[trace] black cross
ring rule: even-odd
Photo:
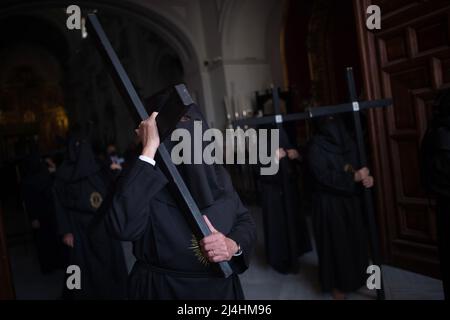
[[[119,90],[126,104],[136,111],[141,120],[147,120],[149,116],[143,104],[118,58],[96,15],[92,13],[87,15],[87,25],[89,33],[95,42],[97,48],[104,59]],[[199,209],[186,185],[172,161],[170,155],[162,142],[158,149],[158,154],[160,159],[159,165],[166,177],[171,183],[178,197],[190,223],[193,223],[194,234],[200,234],[201,238],[208,236],[211,232],[205,222]],[[181,103],[188,105],[192,104],[193,102],[185,86],[183,85],[176,85],[175,90],[179,97]],[[219,265],[221,271],[225,277],[229,277],[233,272],[228,262],[221,262]]]
[[[236,120],[232,123],[235,127],[240,126],[252,126],[268,124],[276,124],[280,134],[281,141],[287,141],[287,134],[282,125],[283,123],[309,119],[333,115],[344,113],[353,112],[354,122],[358,152],[359,168],[368,166],[363,133],[361,122],[360,112],[366,109],[387,107],[392,105],[392,99],[386,99],[367,101],[358,101],[353,73],[353,69],[349,67],[346,73],[350,99],[350,102],[338,105],[330,106],[308,108],[306,112],[282,115],[280,109],[280,101],[278,89],[273,88],[272,91],[275,115],[262,117]],[[364,200],[369,232],[369,241],[373,263],[381,268],[381,260],[378,235],[375,219],[372,193],[370,189],[364,189]],[[287,183],[288,175],[284,165],[280,161],[280,171],[283,177],[283,188],[288,187]],[[377,290],[378,299],[385,299],[383,283],[381,289]],[[291,229],[293,224],[288,224]]]

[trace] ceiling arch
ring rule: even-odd
[[[166,41],[168,45],[174,49],[180,57],[186,72],[198,69],[200,65],[198,55],[195,48],[193,38],[183,26],[180,19],[174,18],[178,15],[170,14],[164,10],[154,7],[149,7],[146,3],[141,4],[131,0],[116,1],[112,0],[96,0],[92,1],[76,1],[81,8],[97,9],[100,15],[102,9],[108,10],[109,12],[121,14],[126,14],[133,19],[152,31]],[[5,0],[0,5],[0,18],[35,10],[41,10],[46,7],[51,8],[61,8],[73,4],[73,1],[59,0]]]

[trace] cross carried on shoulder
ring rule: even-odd
[[[91,34],[96,46],[108,67],[112,77],[122,96],[126,104],[135,111],[141,120],[149,119],[149,115],[118,58],[97,17],[94,13],[87,14],[87,25],[89,33]],[[159,166],[164,173],[166,177],[171,183],[190,224],[192,225],[194,233],[202,239],[212,233],[205,222],[201,213],[190,192],[173,162],[165,146],[161,143],[158,149],[159,162]],[[193,102],[185,86],[181,84],[173,88],[177,101],[185,106],[186,111]],[[228,262],[220,262],[218,266],[224,277],[229,277],[233,272]],[[172,115],[171,123],[176,123],[181,118],[182,114]],[[178,115],[178,119],[174,118]],[[166,110],[164,112],[171,112]]]
[[[275,114],[270,116],[235,120],[233,123],[233,127],[254,126],[268,124],[275,124],[279,130],[280,138],[287,141],[287,134],[283,127],[283,123],[310,119],[352,112],[353,116],[358,153],[359,169],[368,166],[363,131],[361,123],[361,111],[376,108],[383,108],[392,105],[392,99],[386,99],[367,101],[359,101],[356,92],[356,87],[353,74],[353,70],[350,66],[346,71],[347,85],[348,85],[350,102],[337,105],[307,108],[306,112],[282,115],[280,108],[280,99],[278,89],[272,88],[272,97]],[[381,260],[378,235],[374,212],[373,197],[370,189],[364,189],[364,197],[365,211],[368,223],[369,234],[368,234],[372,258],[373,263],[381,268]],[[284,165],[280,161],[280,171],[282,175],[283,183],[283,187],[287,189],[288,173]],[[385,299],[383,285],[377,291],[378,299]],[[288,223],[291,229],[294,224]]]

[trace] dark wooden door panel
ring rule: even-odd
[[[450,2],[437,0],[433,1],[411,1],[395,0],[383,1],[355,0],[355,8],[360,31],[359,35],[361,54],[363,62],[365,87],[369,98],[393,97],[394,107],[384,111],[371,112],[370,128],[377,179],[382,181],[377,189],[378,215],[385,257],[389,263],[427,274],[438,276],[439,264],[437,257],[435,221],[433,202],[429,200],[420,183],[419,158],[420,143],[432,113],[431,108],[433,99],[438,89],[450,86]],[[368,31],[365,27],[365,9],[372,3],[380,6],[382,11],[382,30],[375,32]]]

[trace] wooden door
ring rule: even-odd
[[[431,114],[431,103],[438,89],[450,86],[450,40],[449,36],[450,2],[437,0],[420,1],[402,0],[354,0],[365,90],[369,98],[392,97],[395,105],[387,110],[371,110],[370,131],[374,167],[378,184],[376,190],[378,217],[384,255],[388,263],[428,275],[439,276],[439,262],[437,256],[436,234],[434,209],[420,185],[419,160],[419,146]],[[379,5],[382,13],[382,29],[374,32],[366,28],[366,8],[371,4]]]

